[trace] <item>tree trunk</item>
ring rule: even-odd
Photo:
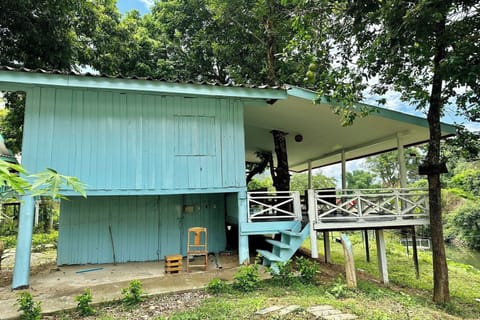
[[[266,10],[267,12],[264,23],[265,31],[266,54],[267,68],[267,81],[269,85],[275,85],[277,81],[276,77],[275,64],[275,41],[274,28],[275,4],[270,0],[266,0]]]
[[[442,76],[440,68],[440,63],[445,57],[445,52],[444,35],[446,19],[445,17],[437,23],[436,38],[437,43],[434,61],[432,88],[430,98],[430,104],[427,117],[429,124],[430,137],[426,162],[428,172],[429,194],[430,226],[431,225],[433,261],[433,278],[434,284],[433,301],[436,303],[447,303],[450,299],[449,292],[448,271],[443,234],[443,227],[441,209],[441,191],[440,172],[441,174],[440,147],[441,131],[440,120],[443,103],[442,98]]]
[[[275,150],[277,161],[277,165],[274,177],[272,175],[273,183],[277,191],[289,191],[290,187],[290,178],[287,152],[286,141],[285,136],[288,134],[280,131],[274,130],[273,129],[272,133],[274,140]]]

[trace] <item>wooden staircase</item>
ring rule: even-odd
[[[280,231],[281,237],[280,241],[269,239],[265,240],[272,245],[272,251],[262,250],[256,250],[261,256],[263,261],[263,265],[268,266],[275,272],[278,272],[279,270],[277,263],[283,263],[287,261],[292,257],[302,244],[309,234],[309,224],[307,224],[302,228],[301,223],[297,223],[291,230]]]

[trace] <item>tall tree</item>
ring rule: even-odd
[[[398,159],[398,151],[390,151],[374,156],[366,158],[366,165],[381,181],[383,187],[391,188],[400,187],[400,165]],[[418,160],[421,156],[420,149],[412,147],[405,150],[406,158],[406,171],[407,183],[411,183],[418,179]]]
[[[351,172],[347,172],[346,176],[347,184],[347,188],[350,189],[363,189],[378,188],[379,186],[380,185],[374,183],[376,178],[375,174],[362,170],[354,170]]]
[[[63,70],[73,70],[84,64],[90,64],[94,57],[93,48],[102,45],[101,39],[105,40],[109,36],[104,33],[110,30],[106,27],[120,17],[117,9],[115,0],[90,0],[86,1],[68,0],[61,1],[55,0],[5,0],[0,2],[0,65],[16,66],[30,68],[39,68]],[[25,96],[22,92],[5,94],[7,114],[2,121],[1,132],[4,136],[9,147],[16,153],[21,151]],[[111,48],[105,44],[105,48]]]
[[[438,303],[449,302],[448,271],[444,249],[441,209],[440,175],[445,168],[442,158],[440,146],[441,131],[440,118],[447,103],[457,106],[457,110],[472,120],[478,119],[480,107],[480,7],[478,1],[466,0],[424,0],[408,1],[390,0],[380,1],[344,1],[347,15],[343,16],[342,23],[351,30],[352,39],[343,43],[343,49],[347,48],[351,52],[357,66],[362,69],[365,79],[376,78],[376,83],[373,87],[373,93],[383,94],[392,89],[400,92],[402,99],[414,105],[417,109],[425,110],[429,124],[430,136],[426,158],[420,168],[423,173],[427,175],[429,184],[429,204],[432,235],[434,291],[433,300]]]
[[[464,115],[472,121],[478,121],[480,113],[480,4],[474,0],[373,0],[361,1],[347,0],[334,2],[321,0],[305,1],[297,0],[294,14],[300,22],[295,25],[299,36],[293,39],[293,44],[301,49],[320,48],[336,53],[322,55],[312,72],[306,74],[321,95],[328,95],[343,104],[334,110],[342,116],[344,125],[351,123],[359,113],[363,114],[370,110],[362,110],[353,102],[362,98],[364,85],[371,84],[371,93],[380,97],[389,90],[395,90],[401,93],[401,98],[419,110],[425,110],[429,124],[430,136],[426,158],[420,169],[428,176],[430,220],[432,233],[434,284],[433,301],[440,303],[449,302],[448,272],[444,250],[441,210],[440,175],[445,170],[440,147],[441,128],[439,120],[447,103],[456,108],[457,112]],[[327,17],[316,18],[316,14],[320,9],[330,13]],[[333,66],[338,70],[324,75],[319,71]],[[323,31],[327,36],[316,39]],[[335,56],[334,64],[328,59]]]

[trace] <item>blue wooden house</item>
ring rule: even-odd
[[[302,171],[398,148],[428,140],[428,127],[425,120],[385,109],[359,120],[351,127],[343,128],[326,101],[316,105],[312,103],[314,92],[294,87],[270,87],[223,85],[195,82],[184,83],[135,78],[129,78],[0,67],[0,91],[26,91],[26,104],[22,164],[32,173],[52,167],[63,174],[75,176],[87,184],[87,200],[65,190],[70,199],[61,203],[57,264],[110,263],[117,262],[163,260],[164,255],[186,254],[186,232],[189,227],[198,226],[207,227],[209,234],[209,251],[218,252],[226,249],[229,226],[236,226],[240,264],[250,256],[248,241],[249,235],[284,232],[285,242],[295,242],[288,251],[292,254],[307,235],[315,231],[314,223],[303,225],[298,194],[288,193],[282,201],[292,202],[290,212],[275,204],[267,209],[261,195],[247,195],[245,181],[245,161],[254,161],[256,151],[273,150],[272,130],[288,131],[287,144],[292,171]],[[28,196],[23,198],[13,288],[28,286],[34,199]],[[444,126],[444,135],[454,134],[453,127]],[[272,243],[281,249],[285,245]],[[282,217],[275,220],[271,215]]]

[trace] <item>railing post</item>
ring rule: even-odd
[[[315,190],[311,189],[310,188],[307,192],[308,196],[308,212],[309,222],[310,234],[311,256],[313,258],[318,258],[318,252],[317,233],[315,229],[314,230],[314,225],[317,219],[317,203]]]
[[[295,220],[300,221],[302,220],[302,212],[300,200],[300,195],[298,191],[294,191],[292,194],[293,198],[293,208],[295,216]]]

